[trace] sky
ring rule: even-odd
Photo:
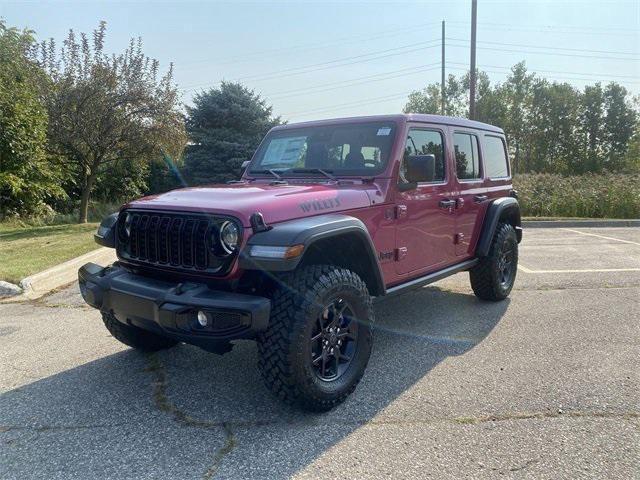
[[[289,121],[401,112],[409,93],[441,79],[441,22],[445,20],[446,73],[459,75],[469,68],[471,1],[354,2],[261,1],[257,2],[105,1],[0,1],[0,15],[9,26],[33,29],[38,39],[54,38],[60,44],[69,30],[90,33],[102,19],[107,22],[106,51],[121,52],[132,37],[142,37],[145,53],[161,62],[161,70],[173,62],[176,82],[186,104],[190,104],[194,95],[223,81],[239,81],[263,96],[274,109],[274,113]],[[640,94],[640,1],[478,1],[477,64],[495,82],[504,81],[511,66],[524,59],[529,70],[551,80],[566,81],[580,88],[596,82],[618,81],[635,95]]]

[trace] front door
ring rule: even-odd
[[[399,183],[404,181],[404,165],[407,156],[433,154],[435,158],[435,170],[433,182],[418,183],[417,188],[404,191],[398,190],[396,205],[397,230],[396,235],[396,268],[398,274],[414,277],[442,268],[456,262],[453,240],[455,225],[455,201],[452,196],[453,175],[450,171],[445,140],[445,131],[437,127],[416,126],[409,129],[406,141],[403,161],[400,167]]]
[[[479,234],[484,210],[488,204],[488,195],[483,179],[482,164],[480,156],[479,139],[475,133],[461,130],[455,130],[452,136],[455,161],[455,173],[457,181],[456,207],[456,233],[454,239],[456,254],[460,257],[468,257],[473,256],[472,246],[475,245],[476,238]]]

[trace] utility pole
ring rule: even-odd
[[[441,66],[441,115],[445,115],[446,108],[445,85],[445,22],[443,19],[442,24],[442,34],[441,61],[442,65]]]
[[[477,14],[477,0],[472,0],[471,38],[470,74],[470,90],[469,113],[469,118],[473,120],[476,116],[475,94],[476,88],[476,36]]]

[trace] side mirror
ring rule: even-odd
[[[251,160],[246,160],[242,162],[241,167],[241,175],[243,175],[245,171],[251,162]]]
[[[406,179],[409,183],[432,182],[435,177],[435,155],[431,154],[425,155],[412,155],[407,157],[406,162]]]

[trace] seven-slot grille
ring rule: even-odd
[[[229,256],[224,257],[219,242],[219,228],[228,219],[213,216],[133,211],[125,211],[120,214],[118,222],[118,252],[122,258],[142,263],[184,269],[218,272],[224,265],[229,263]]]

